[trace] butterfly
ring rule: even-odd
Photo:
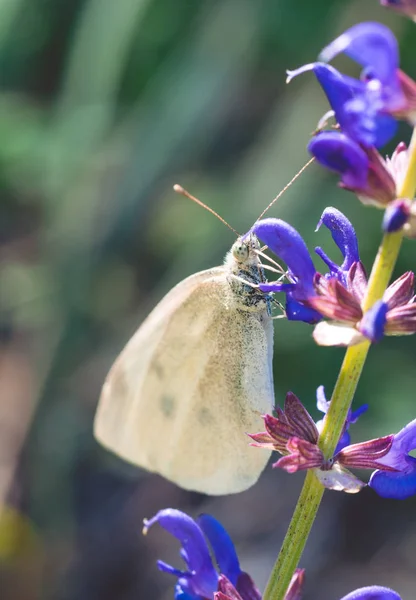
[[[265,280],[259,241],[251,234],[237,239],[226,256],[223,265],[199,272],[178,283],[160,302],[141,325],[117,358],[104,383],[94,422],[94,436],[107,449],[133,464],[160,475],[186,489],[213,495],[220,495],[240,492],[255,484],[267,463],[271,452],[250,447],[246,433],[263,429],[262,414],[270,412],[275,404],[272,366],[273,348],[273,326],[269,298],[255,286]],[[176,185],[176,190],[208,209],[223,221],[219,215]]]

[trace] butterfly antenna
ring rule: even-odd
[[[310,165],[315,160],[313,156],[296,174],[289,182],[269,204],[262,212],[258,218],[257,220],[260,220],[264,215],[272,206],[286,191],[296,180]]]
[[[175,184],[173,188],[175,192],[184,196],[191,200],[212,214],[217,218],[224,224],[239,237],[240,235],[230,224],[215,211],[211,208],[195,197],[185,190],[181,185]]]

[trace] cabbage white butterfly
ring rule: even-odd
[[[226,257],[223,265],[194,274],[177,284],[154,309],[132,337],[114,363],[104,383],[94,422],[94,436],[103,446],[129,462],[160,475],[186,489],[213,495],[236,493],[247,489],[256,482],[267,463],[270,452],[250,447],[245,433],[262,430],[263,426],[262,414],[270,412],[274,404],[272,363],[273,347],[273,325],[268,298],[254,286],[266,279],[259,257],[260,244],[255,236],[237,239]],[[189,197],[223,220],[214,211],[176,185],[175,190]]]

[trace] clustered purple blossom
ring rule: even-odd
[[[201,515],[195,520],[183,512],[173,509],[160,510],[151,520],[145,520],[145,533],[153,524],[158,523],[181,543],[180,555],[187,567],[187,571],[181,571],[159,560],[158,568],[177,577],[174,599],[180,600],[261,600],[261,595],[250,576],[240,569],[238,557],[233,543],[228,533],[219,521],[207,514]],[[371,586],[355,590],[339,600],[401,600],[400,596],[391,589],[378,586]],[[305,576],[304,569],[297,569],[286,592],[285,600],[301,600]]]
[[[338,130],[319,131],[309,144],[309,150],[319,163],[330,170],[337,172],[340,177],[340,186],[355,193],[363,203],[391,210],[390,204],[396,202],[408,153],[405,145],[401,142],[390,159],[384,159],[377,150],[393,138],[397,128],[397,119],[405,120],[414,126],[416,122],[416,82],[399,69],[399,55],[397,42],[391,31],[385,25],[369,22],[353,26],[325,48],[320,55],[321,62],[311,63],[288,73],[288,81],[307,71],[313,71],[327,97],[331,107],[330,114],[336,118]],[[412,199],[401,199],[401,203],[395,205],[393,214],[383,222],[384,229],[389,232],[403,228],[411,236],[413,232],[414,209]],[[327,63],[340,53],[344,53],[363,67],[360,79],[355,79],[343,74]]]
[[[307,72],[313,72],[326,95],[331,109],[321,120],[316,133],[308,145],[309,151],[322,166],[339,174],[339,186],[354,193],[362,203],[384,210],[383,229],[386,234],[401,230],[409,237],[416,237],[416,208],[414,199],[399,197],[409,158],[406,146],[402,141],[390,158],[384,158],[378,150],[395,135],[398,118],[416,126],[416,83],[400,70],[397,40],[385,25],[369,22],[352,27],[321,51],[318,61],[288,72],[288,81]],[[386,335],[406,335],[416,333],[416,309],[413,272],[406,272],[389,286],[381,299],[368,309],[364,303],[368,284],[365,269],[360,259],[358,242],[354,228],[345,215],[330,206],[323,212],[316,229],[326,226],[343,257],[340,264],[334,261],[318,246],[314,251],[325,264],[325,273],[318,272],[303,238],[291,225],[279,219],[269,218],[257,222],[250,231],[287,265],[286,279],[258,285],[265,294],[284,293],[286,318],[314,325],[313,339],[320,345],[349,346],[365,342],[377,343]],[[416,458],[409,454],[416,449],[416,418],[397,433],[351,445],[350,426],[368,409],[367,404],[349,413],[333,457],[325,457],[318,443],[324,419],[315,422],[297,397],[289,391],[283,408],[276,407],[274,415],[264,415],[265,432],[249,433],[252,446],[277,451],[281,456],[273,465],[290,473],[311,469],[326,488],[354,493],[360,491],[365,484],[350,469],[372,469],[368,485],[383,498],[405,499],[416,494]],[[178,510],[166,508],[145,523],[145,532],[156,522],[178,539],[182,545],[180,555],[187,567],[183,572],[159,560],[159,569],[176,576],[175,600],[261,600],[261,595],[250,576],[240,568],[238,557],[230,537],[222,525],[210,515],[202,515],[195,520]],[[349,593],[340,600],[402,600],[397,593],[385,587],[369,586]],[[363,67],[359,80],[345,75],[327,63],[342,52]],[[383,5],[416,20],[416,0],[380,0]],[[303,569],[296,569],[284,600],[301,600],[305,576]],[[331,406],[321,385],[317,391],[317,407],[325,416]],[[328,118],[336,120],[336,127],[324,131]]]
[[[324,274],[317,272],[306,245],[298,232],[292,226],[279,219],[271,218],[256,222],[251,231],[274,253],[287,264],[287,282],[270,282],[259,286],[264,293],[284,292],[286,296],[286,315],[289,320],[299,320],[316,325],[314,331],[314,340],[321,345],[331,345],[346,346],[357,344],[367,339],[371,342],[379,342],[384,335],[401,335],[416,333],[416,306],[414,294],[414,275],[410,271],[404,274],[389,286],[382,299],[367,311],[362,308],[367,286],[367,279],[364,267],[359,256],[358,242],[353,226],[343,213],[329,206],[322,215],[317,228],[323,224],[329,230],[336,245],[342,253],[343,262],[339,265],[330,259],[319,246],[315,251],[330,271]]]
[[[324,421],[315,422],[295,394],[288,392],[283,409],[276,407],[274,415],[264,415],[265,432],[249,434],[253,446],[278,451],[282,456],[273,466],[293,473],[299,470],[313,469],[316,475],[324,486],[330,489],[352,493],[359,492],[365,484],[350,472],[351,468],[373,470],[368,485],[382,497],[398,499],[405,499],[416,494],[416,458],[410,457],[410,452],[416,449],[416,419],[398,433],[351,445],[349,427],[369,408],[366,404],[354,411],[349,411],[343,432],[337,446],[333,457],[326,459],[318,445],[319,433]],[[317,406],[324,414],[328,411],[330,403],[325,397],[323,387],[317,389]]]

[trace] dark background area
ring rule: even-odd
[[[322,47],[349,26],[363,20],[379,20],[391,26],[401,42],[402,68],[415,78],[416,25],[380,8],[377,1],[283,0],[5,0],[0,3],[0,300],[2,308],[0,362],[0,592],[2,600],[166,600],[173,597],[173,578],[156,570],[157,557],[179,566],[177,543],[158,527],[141,536],[142,520],[167,506],[183,509],[193,515],[208,511],[221,520],[234,538],[243,566],[263,589],[283,538],[304,477],[266,469],[256,487],[235,496],[211,498],[181,490],[160,477],[141,472],[109,454],[92,439],[92,418],[105,374],[126,341],[154,304],[179,280],[196,271],[219,264],[235,238],[219,221],[171,190],[178,181],[224,217],[239,231],[246,231],[267,204],[307,160],[306,143],[328,104],[311,74],[285,85],[285,70],[313,61]],[[416,501],[386,501],[366,489],[355,497],[327,491],[301,563],[307,570],[306,600],[336,600],[354,588],[375,583],[394,587],[406,600],[415,598]],[[415,337],[387,340],[371,350],[354,404],[370,403],[370,410],[352,430],[354,442],[395,431],[415,417]],[[363,261],[370,269],[380,238],[381,212],[362,207],[354,196],[336,188],[336,178],[312,165],[269,212],[294,224],[311,247],[320,244],[337,259],[328,231],[313,232],[323,209],[330,204],[344,211],[356,227]],[[316,418],[315,388],[323,383],[330,395],[344,353],[341,349],[316,349],[308,325],[276,321],[274,362],[277,402],[282,402],[287,389],[296,392]],[[414,242],[406,241],[396,273],[414,268]],[[398,139],[410,140],[410,129],[403,125]],[[341,59],[354,75],[358,70]]]

